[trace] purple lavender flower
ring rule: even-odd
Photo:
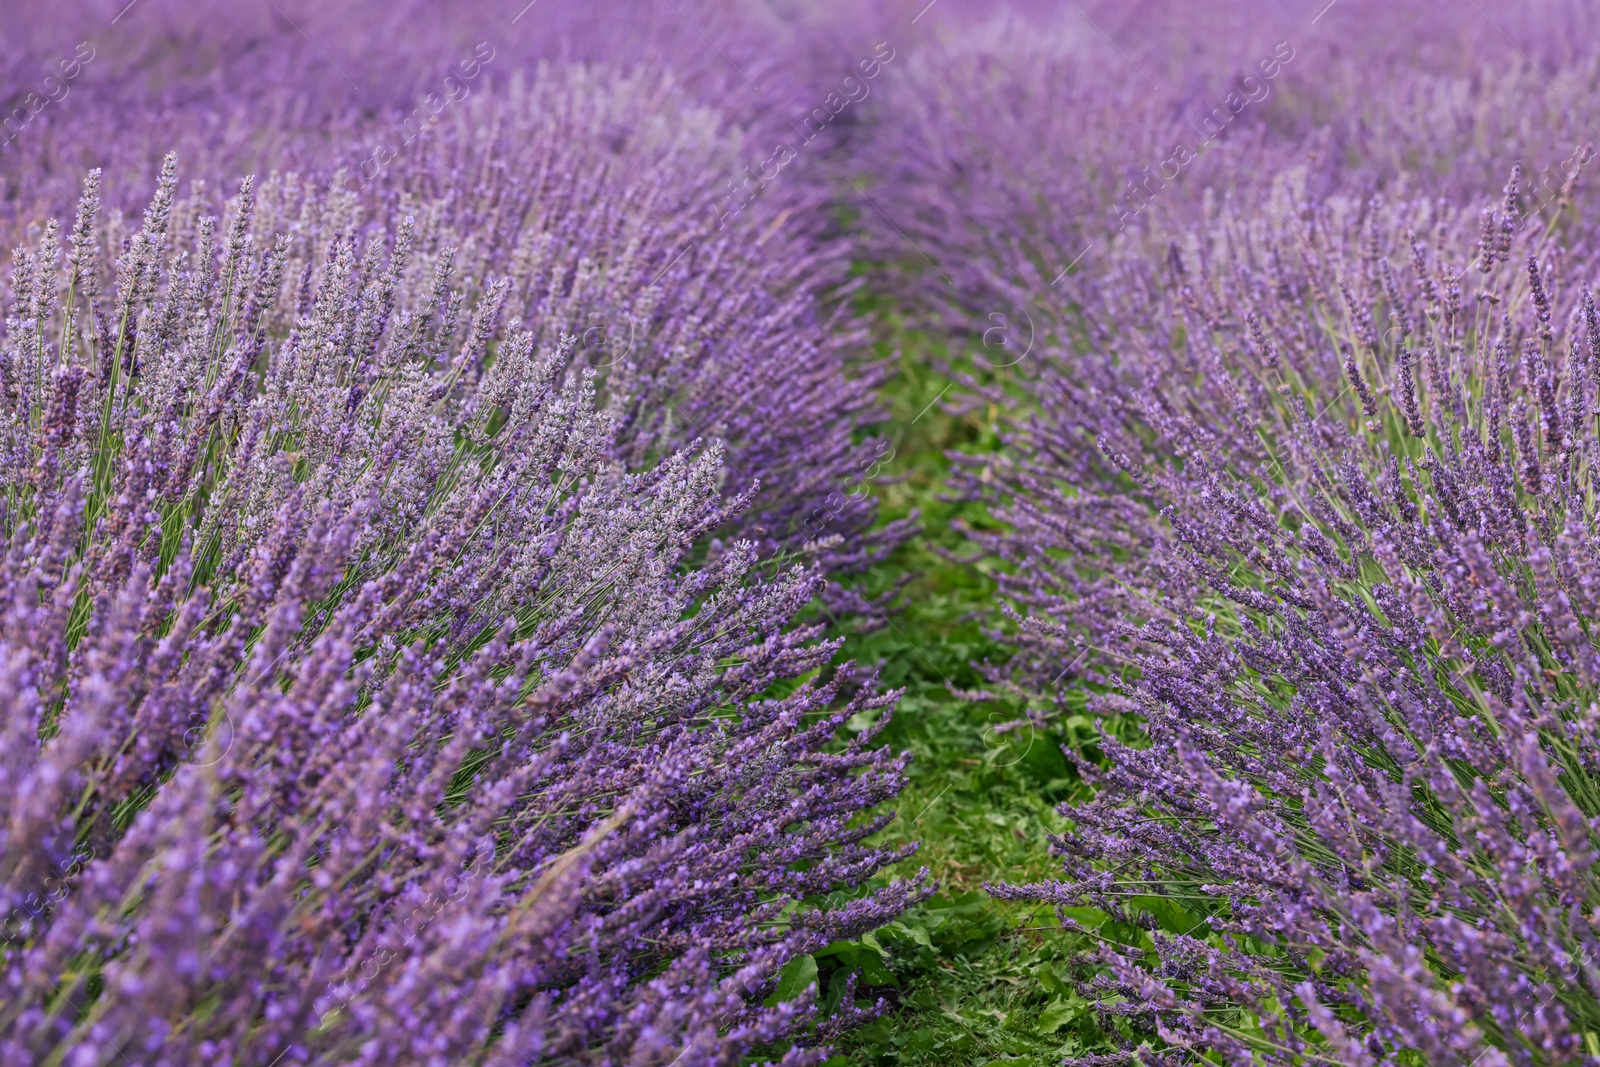
[[[67,193],[89,167],[116,177],[142,175],[172,149],[183,154],[188,181],[173,199],[174,231],[193,237],[200,219],[219,214],[241,174],[258,172],[261,230],[319,244],[383,230],[404,212],[429,221],[429,259],[454,246],[453,278],[467,309],[503,280],[500,317],[532,332],[541,349],[576,336],[575,360],[599,369],[600,404],[617,415],[613,454],[635,470],[696,441],[724,440],[729,491],[761,487],[727,533],[755,540],[763,551],[810,555],[836,575],[859,571],[905,540],[915,523],[879,525],[871,496],[839,497],[879,450],[871,430],[884,419],[873,392],[887,370],[871,357],[865,324],[847,313],[850,248],[823,231],[828,189],[808,174],[818,149],[769,184],[746,173],[790,132],[788,124],[754,118],[818,94],[833,54],[759,4],[684,3],[640,13],[634,4],[544,5],[517,22],[493,3],[455,4],[443,18],[434,5],[361,2],[332,9],[290,2],[246,13],[206,2],[132,11],[110,28],[91,67],[8,148],[18,187],[0,203],[0,228],[11,244],[35,244],[26,227],[71,208]],[[23,92],[33,52],[97,20],[72,9],[33,9],[18,19],[14,83]],[[101,190],[110,240],[133,239],[147,188],[130,179]],[[297,310],[287,289],[279,308],[260,310],[287,327]],[[830,595],[842,605],[865,606],[841,584]],[[304,277],[303,255],[285,266],[292,284]],[[739,217],[727,222],[729,186],[735,184]],[[441,318],[466,340],[467,316]],[[766,87],[754,100],[747,78]]]
[[[530,329],[501,321],[517,279],[495,279],[470,296],[454,281],[464,259],[439,213],[323,233],[293,226],[305,203],[286,177],[244,183],[219,219],[184,197],[170,156],[141,226],[116,243],[105,240],[98,173],[89,175],[65,251],[57,224],[16,256],[0,355],[0,444],[6,456],[0,674],[8,742],[0,764],[0,891],[6,912],[0,1045],[5,1061],[504,1063],[590,1058],[621,1062],[733,1063],[757,1043],[796,1039],[786,1063],[815,1063],[808,1001],[761,1006],[788,959],[880,925],[928,891],[924,877],[868,889],[866,881],[910,852],[869,845],[901,783],[905,758],[873,747],[876,729],[836,742],[845,717],[888,710],[895,700],[849,667],[774,699],[770,687],[822,668],[838,647],[791,623],[822,579],[799,568],[762,578],[757,545],[738,539],[695,569],[684,556],[749,505],[753,493],[724,494],[724,445],[672,450],[636,474],[614,462],[619,414],[602,407],[571,335],[552,349]],[[806,902],[851,887],[854,902],[826,908]]]
[[[1236,1062],[1479,1063],[1573,1063],[1596,1059],[1596,795],[1594,596],[1595,355],[1600,348],[1592,295],[1576,281],[1592,270],[1592,246],[1558,249],[1529,228],[1513,229],[1485,273],[1468,271],[1477,255],[1477,206],[1332,198],[1303,205],[1320,245],[1284,262],[1294,220],[1264,220],[1247,234],[1225,216],[1199,238],[1243,237],[1124,300],[1117,332],[1123,391],[1070,392],[1027,425],[1001,501],[1012,529],[985,542],[1020,565],[1006,587],[1032,613],[1021,631],[1018,676],[1048,691],[1076,641],[1092,645],[1066,665],[1105,688],[1101,711],[1138,720],[1139,743],[1107,723],[1099,762],[1078,758],[1095,798],[1063,809],[1074,827],[1057,844],[1066,876],[1056,883],[993,887],[997,895],[1086,909],[1148,932],[1143,947],[1112,937],[1092,956],[1084,991],[1177,1063],[1216,1053]],[[1445,314],[1436,297],[1470,276],[1479,311]],[[1419,375],[1413,345],[1437,366]],[[1360,396],[1351,379],[1383,386]]]

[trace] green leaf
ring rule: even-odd
[[[898,920],[889,924],[882,932],[905,938],[922,947],[931,950],[933,949],[933,944],[928,932],[925,928],[920,925],[909,926]]]
[[[1087,1002],[1078,996],[1069,1000],[1055,999],[1041,1013],[1035,1025],[1035,1031],[1046,1035],[1053,1034],[1062,1027],[1078,1018],[1082,1013]]]
[[[1048,965],[1044,965],[1037,968],[1034,973],[1036,977],[1045,990],[1061,998],[1071,998],[1074,994],[1073,989],[1055,972],[1054,968]]]
[[[808,989],[816,985],[818,974],[816,959],[808,953],[790,961],[780,973],[777,989],[765,1002],[766,1006],[775,1006],[780,1003],[796,1000]]]
[[[876,986],[891,985],[898,986],[898,982],[885,966],[881,956],[869,951],[862,951],[860,955],[860,967],[862,976],[866,983]]]
[[[860,946],[851,941],[837,942],[815,952],[814,956],[819,959],[832,958],[837,966],[849,970],[857,968],[859,964],[859,959],[863,952]]]
[[[1071,906],[1060,909],[1066,916],[1076,921],[1083,929],[1092,931],[1098,930],[1109,921],[1109,916],[1097,909],[1078,906]]]
[[[1167,898],[1158,896],[1140,896],[1133,899],[1132,904],[1152,915],[1164,931],[1181,935],[1203,935],[1207,920],[1204,916],[1198,915]]]

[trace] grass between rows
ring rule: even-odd
[[[1070,955],[1083,947],[1079,938],[1061,931],[1051,910],[996,902],[983,889],[985,882],[1033,882],[1060,874],[1047,840],[1065,825],[1055,809],[1083,789],[1061,746],[1093,736],[1088,721],[1074,715],[1059,733],[1033,730],[999,735],[993,727],[1017,717],[1016,705],[967,702],[950,690],[982,687],[978,663],[1004,663],[1009,650],[990,634],[997,621],[997,591],[990,565],[955,562],[948,553],[970,554],[953,522],[993,525],[982,506],[949,498],[950,451],[983,453],[1000,447],[994,410],[954,415],[946,407],[959,388],[939,368],[950,353],[926,334],[897,331],[881,354],[898,349],[898,372],[883,391],[894,458],[873,483],[886,522],[920,510],[923,532],[867,575],[861,591],[877,594],[907,580],[896,610],[869,632],[850,632],[843,656],[879,668],[883,685],[906,690],[882,741],[914,755],[896,821],[883,835],[887,842],[919,841],[920,850],[898,875],[926,865],[938,881],[939,893],[872,938],[838,947],[791,968],[791,986],[814,976],[827,1008],[836,1004],[847,972],[860,968],[865,996],[883,996],[891,1005],[886,1015],[844,1037],[830,1066],[1015,1064],[1021,1067],[1058,1063],[1061,1057],[1112,1050],[1070,982]]]

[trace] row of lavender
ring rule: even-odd
[[[842,487],[871,460],[876,376],[861,325],[841,317],[850,286],[844,247],[818,225],[826,190],[792,175],[729,221],[729,180],[756,151],[756,103],[729,95],[751,73],[777,92],[806,95],[808,47],[759,6],[702,5],[637,19],[630,5],[594,6],[523,25],[497,5],[390,4],[142,7],[85,3],[32,11],[7,30],[4,224],[15,253],[0,352],[4,572],[0,630],[0,896],[0,1058],[9,1063],[533,1063],[728,1064],[775,1044],[787,1065],[818,1062],[830,1034],[858,1019],[854,996],[819,1026],[809,999],[774,995],[787,961],[882,925],[930,888],[880,873],[909,852],[875,847],[905,763],[873,742],[895,701],[801,618],[810,603],[877,617],[850,577],[907,536]],[[32,64],[65,46],[72,62],[41,77]],[[702,47],[709,30],[739,57]]]
[[[1103,712],[1140,721],[1140,743],[1103,738],[1104,762],[1084,768],[1098,797],[1072,811],[1074,830],[1060,842],[1068,880],[996,892],[1068,908],[1085,904],[1151,933],[1102,952],[1098,994],[1125,993],[1142,1030],[1180,1048],[1223,1050],[1233,1061],[1379,1063],[1416,1048],[1432,1063],[1561,1062],[1588,1057],[1596,1024],[1594,830],[1599,743],[1594,716],[1594,470],[1600,325],[1589,286],[1594,260],[1521,223],[1515,184],[1485,224],[1432,203],[1336,198],[1308,208],[1304,245],[1288,225],[1218,224],[1213,266],[1190,273],[1175,256],[1167,301],[1151,302],[1123,352],[1121,389],[1062,403],[1061,421],[1038,423],[1008,481],[1017,533],[990,546],[1028,566],[1011,589],[1035,613],[1020,672],[1048,688],[1069,655]]]
[[[701,438],[728,442],[730,490],[764,485],[745,529],[764,549],[817,553],[831,571],[857,570],[907,534],[901,526],[874,533],[870,503],[840,496],[837,488],[878,453],[854,431],[879,419],[871,398],[880,370],[864,357],[864,327],[837,314],[850,289],[848,245],[819,231],[826,191],[798,164],[750,204],[749,162],[765,155],[771,129],[749,117],[760,105],[737,71],[764,75],[771,94],[806,100],[832,50],[752,7],[715,5],[630,21],[592,4],[517,36],[495,5],[462,5],[443,23],[423,5],[356,4],[342,13],[285,9],[262,27],[194,4],[161,11],[129,38],[103,41],[59,105],[10,112],[20,125],[4,148],[8,244],[33,243],[40,220],[69,210],[84,171],[102,168],[113,241],[133,228],[162,155],[178,151],[190,180],[180,221],[219,212],[240,176],[259,174],[265,233],[291,235],[303,260],[330,238],[413,214],[431,219],[432,241],[457,248],[457,275],[469,302],[502,282],[505,313],[533,329],[542,347],[573,334],[583,361],[604,371],[606,403],[621,419],[619,458],[634,465]],[[42,41],[66,41],[95,20],[74,4],[36,30]],[[393,29],[390,47],[359,49],[370,20]],[[693,27],[716,33],[739,57],[738,64],[706,46]],[[40,75],[18,74],[10,98],[27,101]],[[847,589],[834,590],[842,605],[861,607]],[[826,61],[804,62],[806,49],[821,49]]]
[[[1597,1055],[1588,830],[1596,755],[1588,713],[1595,362],[1582,104],[1596,73],[1559,4],[1514,13],[1520,57],[1501,63],[1503,11],[1425,21],[1408,5],[1358,3],[1275,17],[1214,5],[1196,27],[1180,5],[1015,6],[997,21],[952,0],[851,12],[874,31],[840,50],[826,26],[750,4],[562,8],[556,31],[512,34],[530,9],[274,5],[262,24],[188,7],[73,3],[41,14],[13,55],[64,57],[48,83],[9,58],[5,219],[19,254],[5,329],[6,730],[4,1046],[18,1062],[722,1062],[805,1031],[804,1002],[764,1006],[786,959],[881,923],[925,889],[896,883],[830,911],[798,902],[865,883],[900,855],[867,846],[902,767],[864,737],[835,741],[842,717],[890,703],[849,669],[810,685],[835,650],[794,620],[823,578],[760,562],[790,552],[833,575],[832,604],[873,614],[850,576],[906,535],[839,488],[871,455],[873,367],[849,361],[866,335],[833,313],[849,274],[825,208],[835,190],[861,212],[910,317],[1020,369],[975,395],[1019,406],[1009,453],[974,465],[969,489],[994,500],[1009,532],[979,545],[1016,564],[1010,599],[1029,614],[1009,676],[1045,715],[1067,687],[1099,687],[1110,714],[1141,720],[1148,744],[1105,743],[1100,800],[1070,813],[1069,881],[1011,892],[1170,930],[1108,947],[1099,963],[1109,1033],[1245,1060],[1536,1062]],[[170,169],[141,224],[133,178],[176,145],[202,180],[181,189]],[[1539,162],[1480,219],[1487,180],[1517,154]],[[1386,48],[1341,52],[1336,17],[1385,27]],[[41,226],[97,164],[74,227]],[[219,185],[252,168],[262,177],[224,200]]]
[[[683,554],[749,501],[720,494],[721,448],[682,451],[638,475],[612,461],[616,417],[596,409],[593,373],[569,374],[570,347],[540,352],[532,331],[501,323],[493,294],[471,307],[460,347],[450,327],[462,304],[449,251],[425,263],[426,230],[408,218],[383,242],[335,241],[327,261],[304,275],[294,328],[280,336],[270,322],[291,242],[254,242],[248,189],[218,229],[202,219],[194,247],[174,249],[172,167],[102,300],[94,176],[67,241],[65,294],[56,285],[62,245],[54,226],[19,265],[6,365],[6,670],[7,1058],[270,1061],[288,1052],[348,1062],[510,1062],[603,1048],[608,1056],[718,1061],[788,1033],[795,1006],[750,1002],[788,956],[878,924],[920,889],[899,884],[836,910],[790,913],[793,901],[861,881],[895,856],[860,844],[878,825],[859,816],[897,791],[900,764],[862,741],[837,752],[827,745],[842,716],[888,703],[845,673],[763,700],[772,683],[817,670],[834,649],[790,623],[817,583],[799,569],[758,576],[756,546],[741,540],[688,569]]]
[[[1600,469],[1600,233],[1587,170],[1600,135],[1585,114],[1600,72],[1560,5],[1509,5],[1430,16],[1415,6],[1347,3],[1268,13],[1211,4],[1196,26],[1176,6],[1148,5],[1137,37],[1101,8],[948,44],[906,64],[911,80],[861,142],[886,212],[875,244],[914,316],[972,353],[971,399],[1010,414],[1004,453],[960,458],[959,489],[992,505],[1002,529],[972,534],[975,548],[1000,560],[1016,658],[992,677],[1041,723],[1089,695],[1107,725],[1096,752],[1075,754],[1095,799],[1065,808],[1064,879],[992,892],[1050,905],[1093,946],[1081,991],[1132,1060],[1174,1063],[1501,1064],[1600,1063],[1600,687],[1596,469]],[[1363,20],[1359,45],[1334,28],[1339,18]],[[1173,63],[1173,38],[1188,34],[1191,55]]]

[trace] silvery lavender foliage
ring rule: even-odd
[[[333,234],[313,264],[303,234],[264,232],[248,180],[223,217],[183,218],[171,158],[141,225],[107,261],[93,172],[70,230],[45,226],[36,248],[16,253],[0,361],[5,547],[0,653],[6,740],[0,762],[0,880],[5,900],[0,1045],[7,1063],[736,1063],[754,1044],[799,1037],[784,1062],[812,1063],[805,1001],[761,1005],[787,958],[879,925],[925,891],[921,881],[895,882],[831,909],[801,902],[864,881],[904,854],[865,843],[889,816],[870,813],[899,790],[903,760],[871,747],[874,730],[836,743],[842,716],[887,710],[894,699],[844,668],[825,683],[799,681],[826,665],[836,647],[789,623],[819,582],[805,571],[770,572],[744,540],[686,570],[683,556],[749,501],[720,494],[721,447],[678,450],[639,474],[611,460],[614,416],[596,408],[594,375],[572,370],[572,342],[546,350],[517,321],[501,324],[503,286],[465,307],[452,278],[457,252],[436,246],[427,220]]]
[[[883,450],[867,433],[883,417],[872,396],[879,375],[861,325],[843,313],[850,286],[848,248],[817,233],[829,192],[796,161],[751,204],[748,171],[772,152],[772,131],[750,119],[746,85],[692,27],[701,26],[773,95],[806,100],[809,69],[787,44],[792,34],[760,4],[662,6],[652,15],[620,14],[601,4],[542,9],[512,28],[507,13],[490,4],[453,5],[443,14],[420,4],[358,4],[268,7],[235,20],[202,4],[133,12],[116,26],[66,98],[41,110],[6,146],[0,228],[19,244],[35,219],[70,209],[69,193],[83,168],[139,174],[172,147],[184,153],[193,216],[216,213],[237,175],[257,172],[263,210],[287,212],[284,225],[320,235],[386,222],[400,211],[430,219],[435,240],[458,247],[457,277],[469,304],[505,278],[504,309],[550,346],[565,332],[578,338],[576,357],[601,370],[602,403],[618,414],[617,455],[635,466],[700,439],[723,438],[730,489],[763,486],[737,525],[765,551],[816,553],[834,574],[860,570],[906,538],[906,523],[875,531],[875,505],[844,490]],[[33,32],[7,41],[34,61],[79,25],[100,25],[81,11],[32,9],[18,20]],[[136,228],[142,190],[106,189],[108,217]],[[830,597],[843,607],[865,607],[845,586]]]
[[[1593,258],[1562,249],[1563,217],[1529,226],[1514,173],[1501,200],[1479,212],[1437,202],[1301,201],[1268,217],[1226,216],[1187,253],[1174,248],[1165,284],[1151,288],[1116,360],[1128,388],[1089,396],[1049,430],[1041,418],[1011,478],[1018,524],[1011,551],[1048,573],[1014,582],[1039,641],[1025,675],[1088,629],[1106,692],[1101,708],[1137,717],[1145,738],[1136,745],[1102,736],[1103,765],[1082,764],[1097,791],[1056,846],[1066,865],[1062,882],[995,889],[1001,896],[1092,908],[1128,926],[1099,928],[1098,974],[1083,991],[1164,1050],[1129,1054],[1187,1063],[1210,1051],[1233,1063],[1600,1063],[1600,887],[1594,868],[1600,833],[1600,664],[1592,631],[1599,614],[1594,470],[1600,457],[1600,314],[1587,287]]]
[[[804,220],[820,213],[826,198],[806,183],[774,187],[730,222],[727,188],[752,140],[718,130],[718,117],[676,94],[668,78],[576,69],[545,69],[526,87],[516,78],[504,92],[467,100],[377,180],[366,179],[359,163],[335,182],[335,192],[292,207],[307,226],[386,215],[395,202],[434,218],[463,252],[457,269],[475,296],[494,278],[509,278],[505,305],[548,345],[567,332],[579,338],[578,357],[601,370],[606,406],[618,415],[617,455],[633,466],[702,437],[727,441],[730,489],[762,487],[741,527],[767,550],[799,551],[820,540],[822,561],[831,572],[860,570],[906,538],[912,524],[899,522],[874,531],[875,503],[841,492],[880,453],[876,442],[854,437],[881,417],[872,392],[886,370],[871,362],[865,327],[845,315],[849,265],[844,244],[819,238]],[[836,600],[860,608],[859,598],[836,589]]]

